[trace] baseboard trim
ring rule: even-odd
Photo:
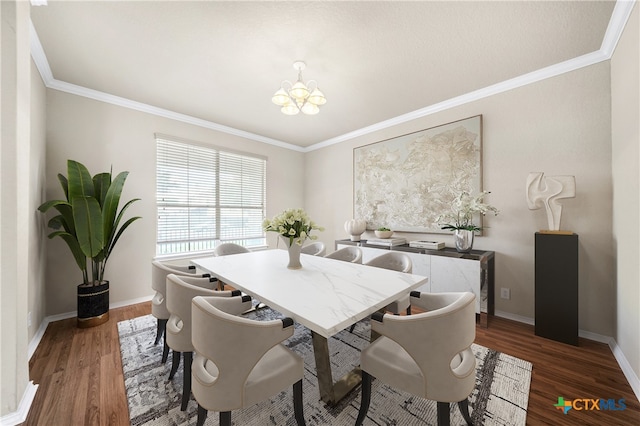
[[[611,350],[618,363],[621,368],[623,373],[628,381],[639,402],[640,402],[640,379],[633,369],[631,365],[626,358],[620,347],[618,345],[615,339],[611,338],[608,343]]]
[[[610,342],[614,340],[613,337],[603,335],[583,330],[579,330],[579,337],[580,337],[591,340],[606,344],[610,346]]]
[[[523,323],[530,325],[535,325],[535,322],[533,318],[531,318],[514,314],[507,312],[495,310],[495,316]]]
[[[27,385],[16,411],[3,416],[0,419],[0,425],[5,426],[11,426],[18,425],[25,422],[31,406],[35,397],[38,385],[30,381]]]
[[[65,313],[48,316],[44,318],[33,338],[31,340],[28,346],[28,359],[30,360],[40,343],[48,326],[49,323],[61,320],[72,318],[77,316],[77,311],[73,311]],[[153,296],[146,296],[119,302],[110,303],[109,308],[112,309],[123,307],[135,304],[146,302],[152,300]]]
[[[43,337],[50,320],[47,319],[49,318],[45,318],[40,325],[38,329],[31,340],[28,345],[28,360],[30,361],[38,346]]]

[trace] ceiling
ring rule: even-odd
[[[510,88],[503,83],[537,75],[534,73],[599,52],[600,59],[615,1],[446,1],[263,2],[159,1],[70,2],[49,0],[46,6],[32,7],[31,19],[42,48],[38,69],[51,67],[48,86],[99,98],[118,98],[118,102],[231,133],[239,133],[253,139],[300,149],[340,141],[361,133],[429,113],[435,107],[490,87]],[[316,80],[328,101],[316,116],[285,116],[270,100],[282,81],[297,79],[292,64],[298,59],[306,62],[303,80]]]

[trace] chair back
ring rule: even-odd
[[[251,251],[245,247],[238,244],[232,243],[224,243],[217,246],[214,250],[214,256],[222,256],[236,254],[244,253],[248,253]]]
[[[324,243],[320,242],[314,242],[302,247],[301,249],[301,253],[308,254],[316,256],[324,256],[325,252],[326,252],[325,245]]]
[[[328,258],[355,263],[362,263],[362,251],[359,247],[353,246],[347,246],[325,256],[327,258]]]
[[[467,398],[472,391],[475,384],[475,357],[471,349],[475,336],[475,296],[472,292],[452,293],[428,293],[412,292],[411,304],[429,309],[427,312],[406,316],[385,315],[382,322],[371,320],[372,329],[400,345],[408,354],[418,367],[423,377],[424,392],[421,397],[443,402],[457,402]]]
[[[167,295],[167,308],[170,314],[167,324],[167,328],[166,337],[168,346],[172,349],[179,352],[191,352],[193,349],[191,338],[191,300],[197,296],[209,296],[213,295],[213,287],[216,282],[212,282],[207,278],[198,278],[179,276],[173,274],[169,274],[166,279]],[[216,295],[223,296],[231,296],[231,292],[216,292]]]
[[[412,262],[409,256],[403,253],[394,251],[389,252],[376,257],[368,262],[365,263],[365,265],[387,269],[407,273],[412,273]]]
[[[196,272],[195,266],[191,266],[173,265],[162,263],[158,261],[152,261],[152,280],[151,284],[152,288],[156,292],[152,300],[152,315],[159,319],[168,319],[170,314],[166,306],[166,277],[170,274],[182,275],[189,276],[187,275],[195,276]]]
[[[240,298],[195,297],[192,302],[192,340],[197,355],[192,368],[194,380],[194,394],[199,403],[209,410],[222,411],[230,411],[243,408],[245,401],[245,386],[248,378],[254,367],[271,348],[293,335],[293,321],[287,327],[283,327],[284,320],[257,321],[234,315],[233,310],[236,305],[241,302]]]

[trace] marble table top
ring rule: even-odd
[[[327,338],[378,310],[427,282],[427,277],[399,272],[310,255],[301,254],[302,269],[293,270],[288,269],[288,251],[280,249],[273,249],[225,256],[193,259],[192,263],[233,287],[241,290],[319,334]]]

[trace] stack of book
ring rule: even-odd
[[[367,239],[367,244],[368,244],[391,247],[394,246],[406,244],[406,242],[407,242],[405,238],[386,238],[388,239],[377,238]]]
[[[418,248],[422,248],[436,250],[444,249],[445,245],[445,243],[436,241],[419,240],[417,241],[413,241],[409,242],[409,246],[411,247]]]

